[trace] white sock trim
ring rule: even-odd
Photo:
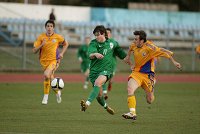
[[[135,112],[136,111],[135,108],[130,108],[130,110],[129,108],[130,112]]]
[[[90,106],[89,105],[92,103],[90,101],[86,101],[86,105]]]
[[[107,104],[105,102],[104,108],[108,107],[107,106]]]
[[[107,94],[107,90],[103,90],[103,94]]]

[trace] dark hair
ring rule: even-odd
[[[133,35],[134,34],[135,35],[139,35],[140,40],[144,40],[145,43],[146,41],[146,36],[147,36],[145,32],[142,30],[138,31],[134,31]]]
[[[112,32],[111,28],[106,28],[106,30]]]
[[[107,36],[106,28],[102,25],[98,25],[98,27],[97,25],[93,31],[93,35],[94,34],[99,32],[102,36],[104,33],[106,38]]]
[[[47,20],[45,24],[45,28],[49,22],[50,23],[54,25],[52,26],[55,27],[55,22],[52,20]]]

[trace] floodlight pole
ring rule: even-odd
[[[192,71],[195,71],[195,37],[194,39],[195,30],[192,30]]]
[[[26,32],[26,18],[24,18],[23,27],[23,42],[22,55],[22,68],[25,69],[26,69],[26,34],[25,36]]]

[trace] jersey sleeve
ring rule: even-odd
[[[170,58],[173,54],[174,53],[166,49],[162,48],[160,48],[154,45],[155,44],[150,44],[148,43],[146,44],[148,48],[149,48],[151,53],[150,54],[151,57],[161,57]]]
[[[134,50],[135,44],[133,42],[129,47],[129,51],[133,51]]]
[[[98,52],[97,49],[95,41],[93,41],[95,40],[91,41],[88,49],[88,55],[90,55],[90,54]]]
[[[40,36],[42,35],[38,36],[37,40],[35,41],[33,47],[37,47],[41,45],[42,41],[42,36]]]
[[[116,46],[114,50],[114,56],[115,54],[118,58],[123,59],[127,56],[126,52],[119,46],[118,42],[114,42],[116,43]]]
[[[63,44],[65,40],[65,39],[62,35],[58,35],[58,40],[59,44],[62,44],[63,46]]]

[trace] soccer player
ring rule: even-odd
[[[42,102],[42,104],[47,104],[48,102],[48,98],[50,87],[50,82],[54,77],[54,73],[57,68],[58,68],[60,61],[63,57],[63,56],[66,51],[68,47],[68,43],[69,42],[65,41],[64,37],[54,32],[55,24],[53,20],[47,20],[45,24],[46,33],[44,33],[40,34],[36,41],[34,43],[33,52],[35,53],[39,52],[39,57],[40,63],[44,71],[44,96]],[[57,103],[61,103],[61,91],[59,90],[60,91],[56,91],[57,101]],[[61,52],[59,54],[59,45],[62,45],[63,47]]]
[[[86,89],[88,88],[89,74],[89,68],[90,60],[88,54],[88,49],[90,42],[91,38],[90,40],[90,37],[85,37],[85,44],[82,45],[78,50],[77,55],[78,59],[81,64],[80,63],[81,67],[81,72],[85,74],[84,75],[85,79],[83,88]]]
[[[154,100],[154,91],[155,77],[154,79],[155,72],[154,67],[155,69],[155,59],[159,57],[164,57],[170,59],[171,62],[179,69],[181,69],[181,64],[174,60],[173,56],[172,58],[173,53],[171,51],[161,48],[158,47],[153,44],[153,42],[147,40],[146,37],[146,33],[143,31],[135,31],[134,34],[134,42],[130,45],[128,53],[126,58],[124,59],[128,62],[130,62],[130,55],[133,54],[134,58],[134,66],[131,62],[132,66],[132,72],[129,77],[128,79],[128,83],[127,87],[128,95],[127,102],[128,100],[128,107],[130,111],[131,112],[125,113],[122,116],[126,119],[131,119],[136,120],[136,98],[134,93],[139,87],[143,88],[146,94],[146,99],[149,104],[151,104]]]
[[[90,80],[93,85],[93,89],[90,94],[86,102],[82,99],[80,103],[81,105],[81,111],[85,111],[91,104],[94,99],[96,98],[99,104],[105,108],[108,113],[113,114],[114,114],[114,110],[109,107],[105,101],[102,91],[102,85],[112,77],[113,67],[112,56],[113,58],[113,53],[117,53],[119,58],[123,60],[126,56],[126,54],[124,51],[119,45],[117,42],[112,39],[108,39],[107,36],[106,28],[102,25],[97,25],[93,31],[93,33],[95,37],[95,39],[90,42],[88,53],[91,60],[90,69],[90,75],[89,73]]]
[[[105,100],[108,99],[107,91],[111,91],[112,87],[113,77],[111,79],[109,79],[108,84],[108,85],[107,87],[105,83],[102,87],[103,89],[103,92]],[[113,58],[113,76],[115,75],[117,63],[117,60],[116,55],[118,55],[114,53],[113,56],[112,60]],[[109,39],[113,39],[114,40],[112,37],[112,30],[110,28],[106,28],[107,36]]]
[[[200,59],[200,44],[196,46],[196,50],[195,48],[198,58]]]

